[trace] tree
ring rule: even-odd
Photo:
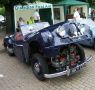
[[[89,3],[91,7],[92,6],[95,5],[95,0],[79,0],[82,1]]]
[[[40,1],[51,3],[55,3],[63,0],[42,0]]]
[[[14,17],[14,13],[13,9],[14,5],[21,4],[26,4],[26,1],[30,1],[30,0],[0,0],[0,6],[4,6],[5,7],[5,11],[6,21],[6,33],[10,33],[14,32],[13,28],[14,30],[14,23],[13,19]],[[36,0],[31,0],[31,3],[32,2]]]
[[[5,13],[5,8],[3,7],[1,8],[0,9],[0,15],[4,15]]]
[[[14,13],[13,9],[14,5],[21,4],[25,4],[26,1],[29,1],[27,0],[0,0],[0,4],[1,6],[5,6],[5,10],[6,20],[6,33],[9,33],[14,32],[14,23],[13,19],[14,17]],[[33,1],[35,0],[31,0]]]

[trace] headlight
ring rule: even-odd
[[[77,28],[79,28],[82,35],[87,34],[89,32],[86,30],[90,29],[86,26],[88,25],[82,24],[78,26],[80,27]]]
[[[11,45],[12,42],[13,41],[9,39],[8,41]]]
[[[84,27],[80,29],[80,30],[82,34],[83,35],[85,31],[85,28]]]
[[[56,33],[60,36],[63,37],[66,35],[66,31],[65,31],[64,27],[60,26],[56,29]]]
[[[53,42],[53,37],[51,33],[52,32],[47,31],[42,33],[41,34],[43,39],[45,43],[49,43]]]
[[[10,38],[7,36],[5,36],[5,38]]]

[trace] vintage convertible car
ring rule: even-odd
[[[80,31],[82,26],[82,28],[86,26],[87,28],[89,25],[90,30],[89,28],[87,32],[89,33],[90,37],[90,39],[89,40],[85,39],[85,40],[80,42],[80,44],[87,46],[93,47],[95,50],[95,22],[90,19],[81,19],[77,22],[76,22],[80,29]]]
[[[86,59],[85,54],[83,48],[76,42],[87,39],[88,37],[89,36],[84,33],[81,33],[78,29],[74,23],[70,23],[68,22],[66,23],[64,22],[50,26],[49,25],[47,22],[42,22],[38,23],[30,25],[25,25],[21,26],[20,31],[15,33],[14,35],[6,36],[4,39],[4,46],[7,50],[10,56],[14,54],[21,60],[26,63],[32,62],[31,63],[32,70],[34,74],[39,80],[43,80],[46,78],[51,78],[59,76],[66,75],[68,76],[85,66],[85,64],[93,57],[90,57]]]

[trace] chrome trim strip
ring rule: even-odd
[[[22,47],[24,45],[20,45],[14,44],[17,46]]]
[[[44,74],[44,77],[47,78],[52,78],[64,75],[68,74],[67,73],[67,69],[66,71],[58,72],[60,73],[48,74]]]

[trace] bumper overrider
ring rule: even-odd
[[[68,68],[64,71],[52,74],[44,74],[44,77],[47,78],[52,78],[64,75],[67,75],[68,76],[77,71],[81,69],[85,66],[86,66],[86,65],[92,58],[92,56],[91,56],[87,58],[84,63],[81,64],[76,66],[77,67],[75,67],[71,69],[70,70],[69,66],[66,67]]]

